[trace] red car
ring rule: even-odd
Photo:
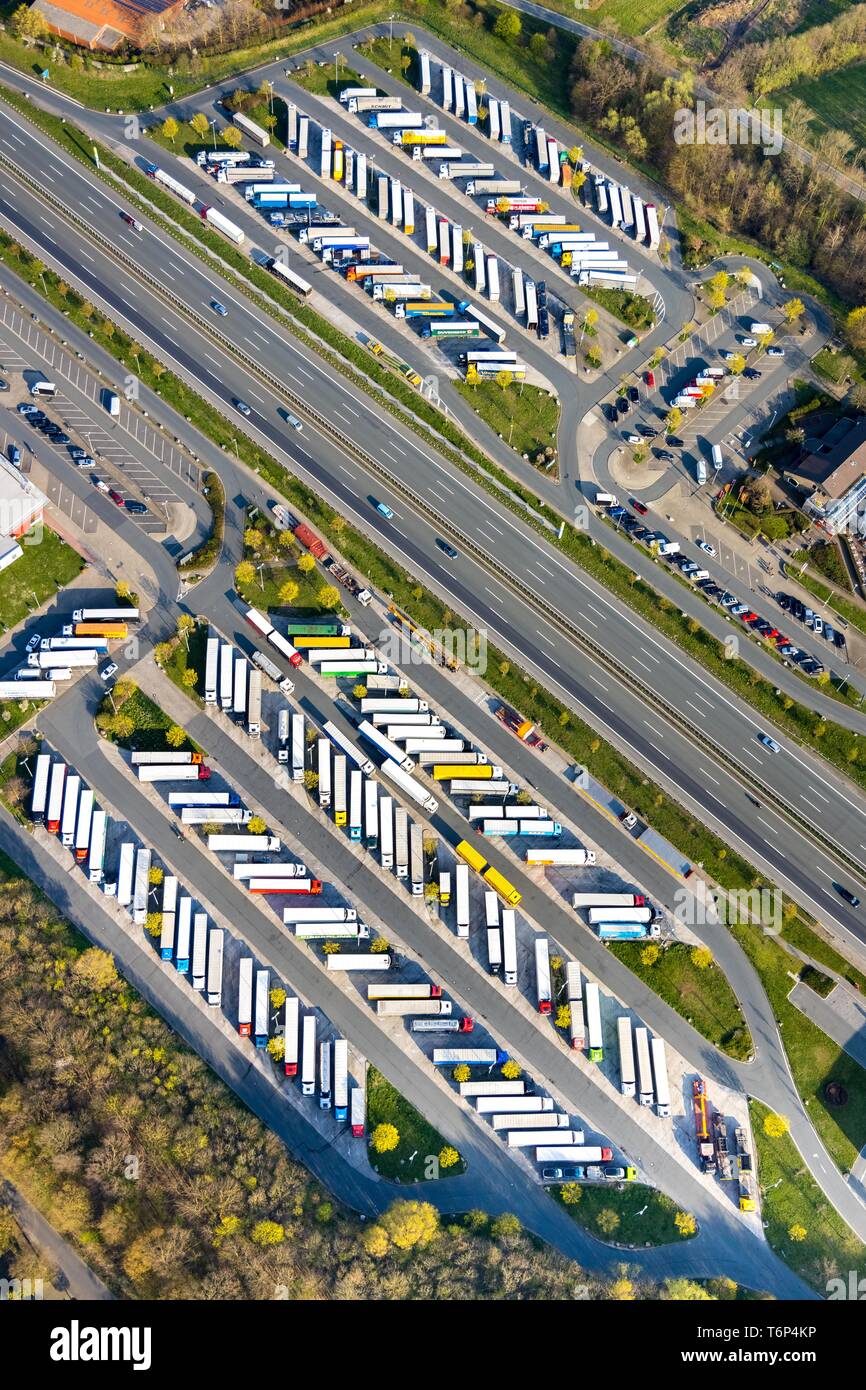
[[[789,639],[780,633],[777,633],[774,639],[777,645],[781,647],[789,644]]]
[[[645,515],[648,513],[648,509],[647,505],[633,498],[629,500],[631,506],[639,515]]]
[[[746,625],[756,620],[759,616],[755,613],[750,611],[745,614],[741,615],[741,619]]]
[[[655,388],[655,382],[654,371],[648,370],[645,374],[646,385],[650,388]]]
[[[776,641],[780,635],[775,628],[771,628],[770,630],[763,634],[765,639],[769,641]]]
[[[114,489],[109,489],[109,496],[117,505],[122,506],[124,505],[124,500],[121,494]]]

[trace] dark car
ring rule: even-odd
[[[0,392],[6,392],[10,390],[9,383],[4,379],[0,377]]]
[[[121,494],[114,489],[110,488],[108,494],[112,501],[114,501],[117,505],[122,506],[124,505],[124,500]]]
[[[791,607],[791,602],[790,597],[784,594],[777,595],[777,601],[780,607],[785,611],[789,611]]]
[[[845,644],[845,637],[843,633],[837,630],[834,630],[834,637],[833,639],[836,646],[842,648]]]
[[[843,885],[834,882],[834,887],[842,898],[853,907],[858,907],[860,904],[860,899]]]
[[[637,428],[639,433],[646,438],[654,438],[658,431],[653,427],[645,425],[638,425]]]
[[[630,408],[629,402],[625,396],[620,396],[616,402],[616,409],[620,415],[628,412]]]
[[[603,408],[606,418],[611,422],[616,422],[618,418],[618,415],[616,407],[613,403],[606,403]]]
[[[437,538],[436,544],[449,559],[456,559],[458,556],[458,552],[455,547],[443,539]]]
[[[633,402],[637,402],[639,399],[639,392],[637,387],[633,385],[628,387],[627,394],[629,399]]]
[[[646,515],[648,511],[647,505],[632,497],[629,501],[632,508],[641,515]]]
[[[127,510],[135,514],[142,514],[147,512],[147,506],[143,503],[134,499],[127,499],[124,504]]]
[[[683,440],[674,436],[667,436],[667,442],[671,447],[678,448],[683,447]]]
[[[50,437],[53,443],[60,445],[68,445],[70,442],[70,437],[65,433],[61,431],[52,432]]]
[[[675,456],[665,449],[658,449],[653,452],[659,460],[673,463],[675,460]]]
[[[797,598],[793,598],[791,601],[791,610],[795,619],[802,621],[805,616],[805,604]]]
[[[753,368],[746,368],[743,373],[744,378],[750,380],[756,380],[761,378],[762,374],[760,370]]]

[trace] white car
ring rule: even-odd
[[[118,666],[114,663],[110,663],[100,671],[100,676],[103,681],[106,681],[116,674],[118,670]]]
[[[37,649],[41,640],[41,636],[38,632],[31,636],[26,645],[26,650],[28,653]]]
[[[626,442],[632,445],[639,445],[641,442],[641,438],[638,434],[629,432],[625,434]]]
[[[275,527],[282,532],[291,529],[291,517],[287,510],[279,504],[274,504],[273,509],[273,518]]]
[[[742,346],[751,348],[757,346],[757,339],[749,336],[745,336],[740,339]]]
[[[286,414],[286,421],[291,427],[297,431],[301,431],[303,427],[302,422],[294,415],[288,412]]]
[[[723,360],[730,361],[736,360],[736,358],[741,354],[731,351],[723,351],[721,354]]]
[[[716,557],[716,550],[712,545],[703,539],[698,539],[695,544],[703,551],[712,557]]]
[[[103,480],[99,478],[94,478],[93,481],[98,490],[103,493],[108,493],[110,490],[109,485]]]
[[[758,733],[758,738],[762,745],[772,752],[777,753],[782,751],[778,742],[765,733]]]

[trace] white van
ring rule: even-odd
[[[104,405],[111,417],[119,417],[120,413],[120,400],[118,395],[114,392],[106,390],[104,393]]]
[[[758,336],[769,333],[773,330],[769,324],[761,322],[752,322],[749,326],[749,333],[753,335]]]
[[[721,448],[718,444],[714,444],[711,449],[711,457],[713,468],[717,471],[721,469],[723,465],[723,458]]]
[[[611,507],[618,505],[618,499],[616,495],[602,492],[598,492],[595,498],[595,505],[603,507]]]
[[[56,384],[44,378],[39,378],[30,385],[30,395],[36,397],[52,397],[56,395],[57,389]]]
[[[687,575],[690,581],[697,583],[697,582],[708,579],[710,576],[707,570],[698,568],[692,571]]]

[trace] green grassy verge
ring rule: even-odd
[[[547,389],[510,382],[502,386],[495,381],[481,380],[471,385],[462,380],[452,384],[482,419],[520,455],[524,455],[541,468],[550,467],[555,476],[556,464],[555,455],[546,458],[544,452],[548,447],[555,450],[560,409],[558,398]]]
[[[176,745],[169,743],[165,735],[174,723],[164,711],[131,681],[118,682],[112,693],[107,693],[96,716],[97,727],[104,736],[122,748],[161,751],[175,748],[181,751],[200,751],[195,743],[187,736]]]
[[[682,1242],[683,1238],[673,1223],[679,1209],[673,1200],[659,1190],[634,1182],[601,1186],[579,1183],[573,1183],[547,1188],[559,1204],[574,1221],[597,1239],[620,1246],[657,1246]]]
[[[259,513],[249,519],[245,530],[243,558],[246,564],[234,572],[237,591],[246,603],[261,610],[289,612],[298,619],[343,611],[341,604],[329,605],[323,601],[333,588],[315,566],[309,572],[298,567],[302,557],[293,534],[287,531],[277,531],[269,522],[265,514]],[[249,564],[255,569],[251,577],[248,573]],[[285,585],[295,586],[284,593]]]
[[[641,959],[647,949],[644,943],[611,943],[608,949],[664,1000],[688,1019],[702,1034],[730,1056],[742,1061],[748,1060],[753,1054],[754,1046],[740,1006],[726,977],[714,963],[701,970],[692,960],[693,948],[684,944],[672,944],[664,947],[654,963],[644,964]]]
[[[466,1162],[461,1158],[451,1167],[439,1169],[439,1156],[447,1146],[444,1139],[394,1086],[372,1066],[367,1067],[367,1127],[371,1138],[378,1125],[393,1125],[400,1136],[396,1147],[384,1153],[377,1153],[371,1142],[367,1151],[371,1165],[380,1176],[396,1181],[414,1183],[434,1180],[442,1176],[461,1176],[466,1170]]]
[[[764,1132],[764,1120],[769,1112],[760,1102],[750,1101],[750,1107],[757,1151],[758,1171],[762,1195],[762,1215],[766,1225],[766,1238],[778,1255],[811,1286],[826,1296],[828,1279],[837,1276],[847,1279],[847,1271],[852,1270],[863,1271],[866,1248],[837,1213],[809,1172],[791,1137],[771,1138]],[[806,1233],[799,1239],[791,1238],[791,1230]]]
[[[85,563],[81,556],[63,541],[46,524],[20,537],[23,555],[0,573],[0,626],[4,631],[12,628],[45,603],[80,573]]]
[[[163,665],[165,672],[178,688],[202,704],[204,699],[206,668],[206,650],[208,635],[208,623],[198,622],[187,634],[176,636],[169,645],[170,653]],[[187,685],[185,678],[187,671],[193,672],[196,678],[193,684]]]
[[[857,604],[847,600],[825,582],[808,572],[802,573],[798,571],[792,575],[796,582],[815,596],[828,608],[834,611],[853,626],[866,632],[866,610]]]
[[[782,929],[782,938],[794,947],[810,957],[813,961],[825,966],[866,994],[866,975],[845,958],[833,945],[799,918],[786,921]]]
[[[32,777],[35,755],[38,750],[38,744],[34,741],[31,748],[24,752],[14,748],[0,761],[0,801],[19,823],[29,830],[32,824],[26,810],[32,784]]]

